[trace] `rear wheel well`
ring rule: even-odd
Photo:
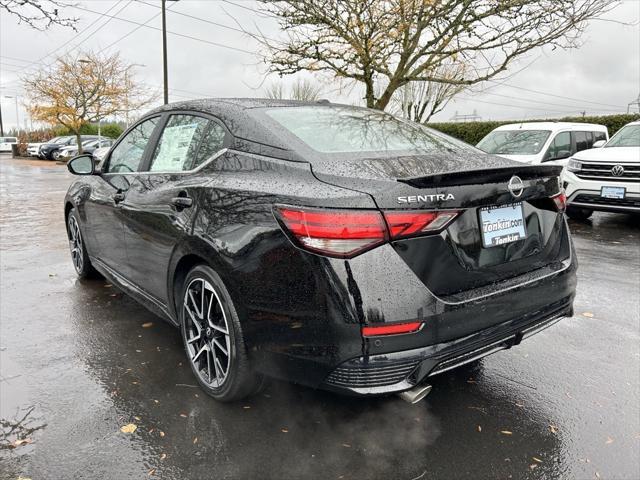
[[[176,319],[179,319],[178,311],[179,313],[180,294],[184,286],[184,282],[189,271],[194,267],[201,264],[208,265],[208,263],[202,258],[197,255],[190,254],[181,258],[177,264],[173,276],[171,290],[173,293],[173,303],[176,310]]]

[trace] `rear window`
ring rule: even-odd
[[[17,143],[17,138],[15,137],[0,137],[0,143]]]
[[[525,155],[531,155],[538,154],[542,149],[551,132],[548,130],[500,130],[491,132],[482,139],[477,145],[479,149],[487,153],[498,154]]]
[[[472,148],[465,144],[432,132],[420,125],[402,121],[388,114],[365,109],[344,107],[282,107],[263,110],[267,116],[274,120],[314,151],[327,154],[332,153],[399,152],[423,153],[446,149]]]

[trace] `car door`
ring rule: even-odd
[[[85,205],[87,230],[90,243],[90,254],[119,275],[124,275],[127,260],[121,212],[121,203],[124,199],[129,188],[134,175],[141,165],[154,132],[161,116],[157,116],[143,120],[129,130],[112,150],[102,166],[101,174],[97,176],[91,191],[89,199]]]
[[[127,273],[131,280],[157,300],[165,304],[168,297],[167,286],[167,272],[173,250],[188,231],[193,219],[197,196],[201,194],[202,177],[197,174],[197,169],[225,147],[228,135],[222,124],[210,118],[185,112],[169,115],[157,143],[146,164],[132,182],[125,199],[121,205],[123,217],[125,239],[129,261]]]

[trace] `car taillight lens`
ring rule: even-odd
[[[379,245],[389,240],[411,237],[440,231],[456,217],[459,212],[411,211],[386,211],[382,213],[376,210],[313,209],[308,208],[279,206],[274,208],[275,215],[300,247],[317,253],[340,258],[349,258]]]
[[[564,192],[562,192],[552,197],[551,197],[554,202],[556,209],[560,212],[564,212],[566,209],[566,196]]]
[[[446,212],[432,211],[415,212],[399,211],[384,211],[384,217],[389,228],[391,238],[396,239],[410,237],[427,233],[439,231],[448,225],[458,214],[458,212],[450,211]]]
[[[366,337],[403,334],[416,332],[420,330],[423,324],[422,322],[410,322],[408,323],[390,324],[386,325],[372,326],[366,326],[362,327],[362,335]]]
[[[378,211],[366,210],[303,209],[287,207],[275,207],[276,214],[301,247],[322,254],[342,258],[348,258],[385,242],[387,238],[386,229],[382,216]]]

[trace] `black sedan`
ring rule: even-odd
[[[206,393],[228,402],[257,392],[266,375],[341,393],[360,395],[401,393],[404,399],[415,402],[429,392],[428,378],[517,343],[572,313],[576,282],[576,260],[564,215],[565,199],[559,183],[559,166],[530,166],[495,157],[425,127],[399,120],[379,111],[334,104],[222,98],[173,104],[154,110],[125,132],[98,166],[87,156],[76,157],[68,165],[71,172],[83,176],[69,187],[64,209],[73,263],[81,278],[98,272],[181,330],[186,353],[196,378]]]

